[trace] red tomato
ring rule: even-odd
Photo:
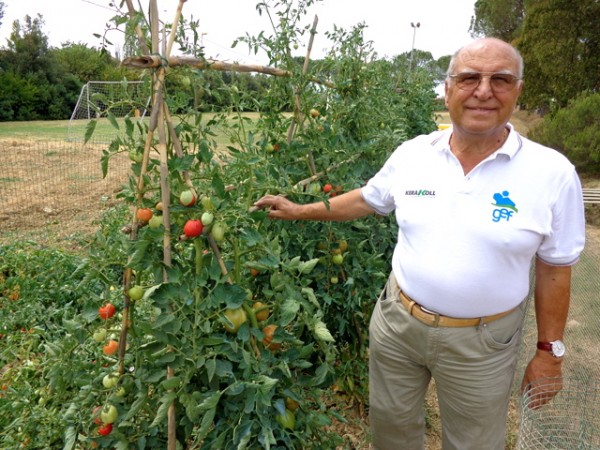
[[[333,190],[333,186],[330,184],[328,183],[323,186],[323,192],[325,193],[329,193]]]
[[[106,320],[114,316],[116,310],[115,306],[110,303],[107,303],[107,304],[99,308],[98,311],[101,318]]]
[[[199,236],[202,232],[203,228],[202,222],[199,220],[188,220],[184,226],[183,231],[185,235],[186,236],[190,238]]]
[[[103,425],[98,428],[98,434],[105,436],[109,435],[112,431],[113,427],[112,423],[108,423]]]

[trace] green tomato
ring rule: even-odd
[[[338,265],[342,265],[344,260],[344,259],[343,255],[340,254],[336,254],[332,256],[332,260],[333,264]]]
[[[148,223],[149,227],[152,228],[158,228],[162,225],[163,221],[163,220],[162,216],[158,215],[153,215],[150,219]]]
[[[286,428],[290,430],[294,430],[295,426],[295,415],[291,410],[287,409],[286,409],[284,414],[278,414],[276,417],[276,421],[284,428]]]
[[[129,289],[128,294],[129,298],[134,301],[139,300],[143,297],[144,293],[144,289],[140,286],[136,285]]]
[[[214,217],[214,215],[210,212],[207,211],[203,213],[201,217],[201,221],[204,226],[208,226],[213,223]]]
[[[142,162],[143,158],[143,153],[136,151],[138,150],[133,149],[128,152],[129,159],[134,162],[138,163]]]
[[[206,196],[202,196],[201,200],[201,204],[205,211],[210,211],[214,209],[214,206],[210,197],[205,195]]]
[[[111,424],[115,422],[118,416],[118,412],[116,407],[113,405],[107,405],[101,409],[100,417],[102,421],[102,423],[107,424]]]
[[[215,222],[211,230],[211,234],[216,242],[221,242],[224,240],[226,228],[224,223],[220,222]]]
[[[117,386],[119,378],[119,374],[117,373],[111,373],[113,374],[108,374],[104,376],[102,381],[103,385],[106,389],[111,389]]]
[[[105,341],[107,334],[107,330],[103,328],[99,329],[93,333],[93,340],[98,343],[103,342]]]
[[[124,387],[122,386],[115,391],[115,395],[118,397],[124,397],[126,395],[126,391]]]

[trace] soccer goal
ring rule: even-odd
[[[85,135],[85,131],[90,120],[97,120],[106,119],[109,113],[118,119],[127,116],[142,119],[147,115],[151,99],[149,84],[141,81],[90,81],[82,87],[77,103],[73,111],[69,123],[68,140],[82,140]]]

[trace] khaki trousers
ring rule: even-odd
[[[429,327],[408,314],[399,301],[399,290],[395,281],[389,281],[376,304],[370,323],[370,358],[369,363],[370,397],[370,420],[374,449],[379,450],[422,450],[424,446],[425,423],[424,414],[424,400],[431,377],[435,379],[442,425],[442,449],[447,450],[501,450],[505,448],[505,433],[507,413],[519,347],[525,302],[513,312],[493,322],[474,327],[457,328]]]

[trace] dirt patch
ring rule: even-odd
[[[126,155],[120,155],[111,161],[107,177],[103,178],[100,159],[105,145],[85,145],[81,143],[58,140],[53,141],[19,140],[0,140],[0,150],[3,156],[0,162],[0,242],[7,243],[14,239],[32,239],[42,243],[66,242],[75,236],[90,235],[98,228],[97,221],[103,211],[117,203],[116,195],[126,180],[130,163]]]

